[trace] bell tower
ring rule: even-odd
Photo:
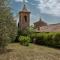
[[[28,27],[29,27],[30,23],[30,10],[29,12],[26,6],[25,0],[23,0],[23,7],[21,11],[19,13],[19,19],[18,28],[23,31],[24,30]]]

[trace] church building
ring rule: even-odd
[[[24,30],[28,27],[30,26],[30,11],[28,11],[28,9],[26,5],[25,0],[23,0],[23,5],[22,9],[19,13],[19,21],[18,26],[20,30]]]
[[[40,20],[34,23],[34,28],[38,30],[40,30],[40,27],[49,25],[40,18]]]

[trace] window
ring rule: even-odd
[[[27,16],[24,16],[24,19],[26,23],[27,21]]]

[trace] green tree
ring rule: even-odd
[[[14,40],[16,36],[17,29],[16,25],[16,21],[14,19],[10,6],[8,5],[9,1],[10,0],[0,0],[0,48],[3,48],[3,50],[8,43],[9,42]]]
[[[35,32],[35,30],[33,26],[31,26],[27,28],[21,33],[24,35],[32,36],[30,35]]]

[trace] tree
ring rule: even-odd
[[[35,30],[33,26],[29,26],[31,27],[28,27],[24,30],[20,32],[22,32],[21,35],[30,36],[33,32],[34,34]]]
[[[17,29],[16,25],[16,21],[15,21],[12,13],[11,10],[10,6],[8,5],[9,1],[10,0],[0,0],[0,48],[3,48],[3,50],[8,43],[9,42],[14,40],[16,36]]]

